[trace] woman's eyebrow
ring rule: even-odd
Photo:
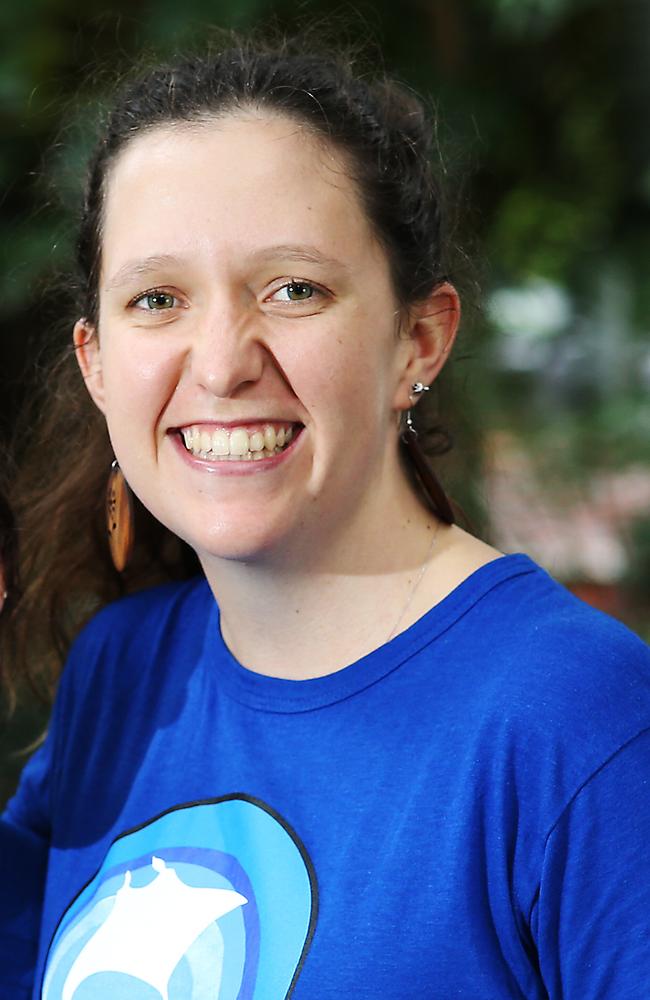
[[[119,268],[105,286],[107,291],[116,289],[126,284],[134,278],[140,277],[148,273],[168,267],[182,265],[186,262],[184,258],[173,255],[152,255],[147,257],[129,260]]]
[[[316,246],[297,244],[280,244],[265,247],[250,254],[250,260],[257,263],[275,259],[282,259],[336,268],[345,271],[349,270],[342,261],[325,255]],[[187,258],[171,254],[162,254],[128,260],[118,269],[104,287],[106,291],[116,290],[136,278],[168,267],[181,266],[188,264]]]
[[[342,270],[349,270],[342,261],[324,255],[316,246],[297,244],[280,244],[267,247],[253,253],[250,258],[256,261],[261,261],[278,258],[287,259],[294,261],[311,263],[338,268]]]

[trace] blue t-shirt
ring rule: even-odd
[[[409,629],[347,668],[320,678],[295,682],[256,674],[237,663],[221,639],[218,609],[204,579],[142,592],[105,608],[81,633],[64,672],[47,741],[30,761],[2,823],[0,861],[0,997],[54,1000],[236,1000],[342,1000],[416,1000],[542,1000],[639,1000],[650,995],[650,651],[623,626],[580,603],[524,555],[505,556],[481,568]]]

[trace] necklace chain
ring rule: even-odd
[[[419,586],[429,565],[431,556],[436,542],[441,521],[437,521],[427,553],[414,584],[411,589],[406,602],[401,611],[390,633],[385,641],[388,642],[393,638],[401,622],[409,608]]]

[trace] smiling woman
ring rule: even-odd
[[[245,41],[216,54],[151,71],[119,94],[91,161],[79,239],[80,300],[73,332],[77,385],[66,390],[67,424],[45,417],[62,444],[36,506],[28,468],[13,496],[22,542],[21,580],[4,625],[18,673],[42,635],[78,628],[94,603],[108,605],[83,628],[68,653],[47,738],[31,760],[0,824],[0,981],[7,995],[63,1000],[112,997],[223,998],[427,997],[578,998],[641,996],[649,965],[650,885],[647,857],[650,805],[643,789],[650,758],[650,657],[639,639],[573,598],[524,555],[504,555],[454,525],[453,510],[419,449],[412,410],[442,369],[454,342],[461,308],[446,270],[439,194],[430,163],[431,124],[419,99],[394,81],[364,77],[345,54],[310,50],[298,39],[267,46]],[[114,566],[97,524],[107,514]],[[79,419],[87,388],[95,417]],[[109,602],[121,587],[138,592]]]
[[[317,141],[287,116],[250,109],[198,126],[169,124],[131,141],[111,170],[105,192],[102,255],[97,319],[81,319],[74,330],[78,356],[91,395],[106,417],[111,442],[128,483],[148,511],[197,551],[206,572],[233,573],[222,558],[262,558],[305,567],[305,553],[327,553],[334,573],[351,539],[369,549],[388,508],[412,512],[413,525],[428,520],[398,468],[397,415],[408,406],[409,385],[418,379],[429,382],[455,332],[457,310],[454,289],[442,281],[407,321],[401,318],[387,257],[366,217],[341,155]],[[318,672],[348,663],[349,647],[338,653],[329,641]]]

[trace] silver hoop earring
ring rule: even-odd
[[[419,381],[412,384],[409,397],[413,403],[418,398],[419,398],[423,392],[428,392],[431,387]],[[413,422],[412,415],[412,408],[409,408],[405,417],[405,431],[417,439],[418,434]]]

